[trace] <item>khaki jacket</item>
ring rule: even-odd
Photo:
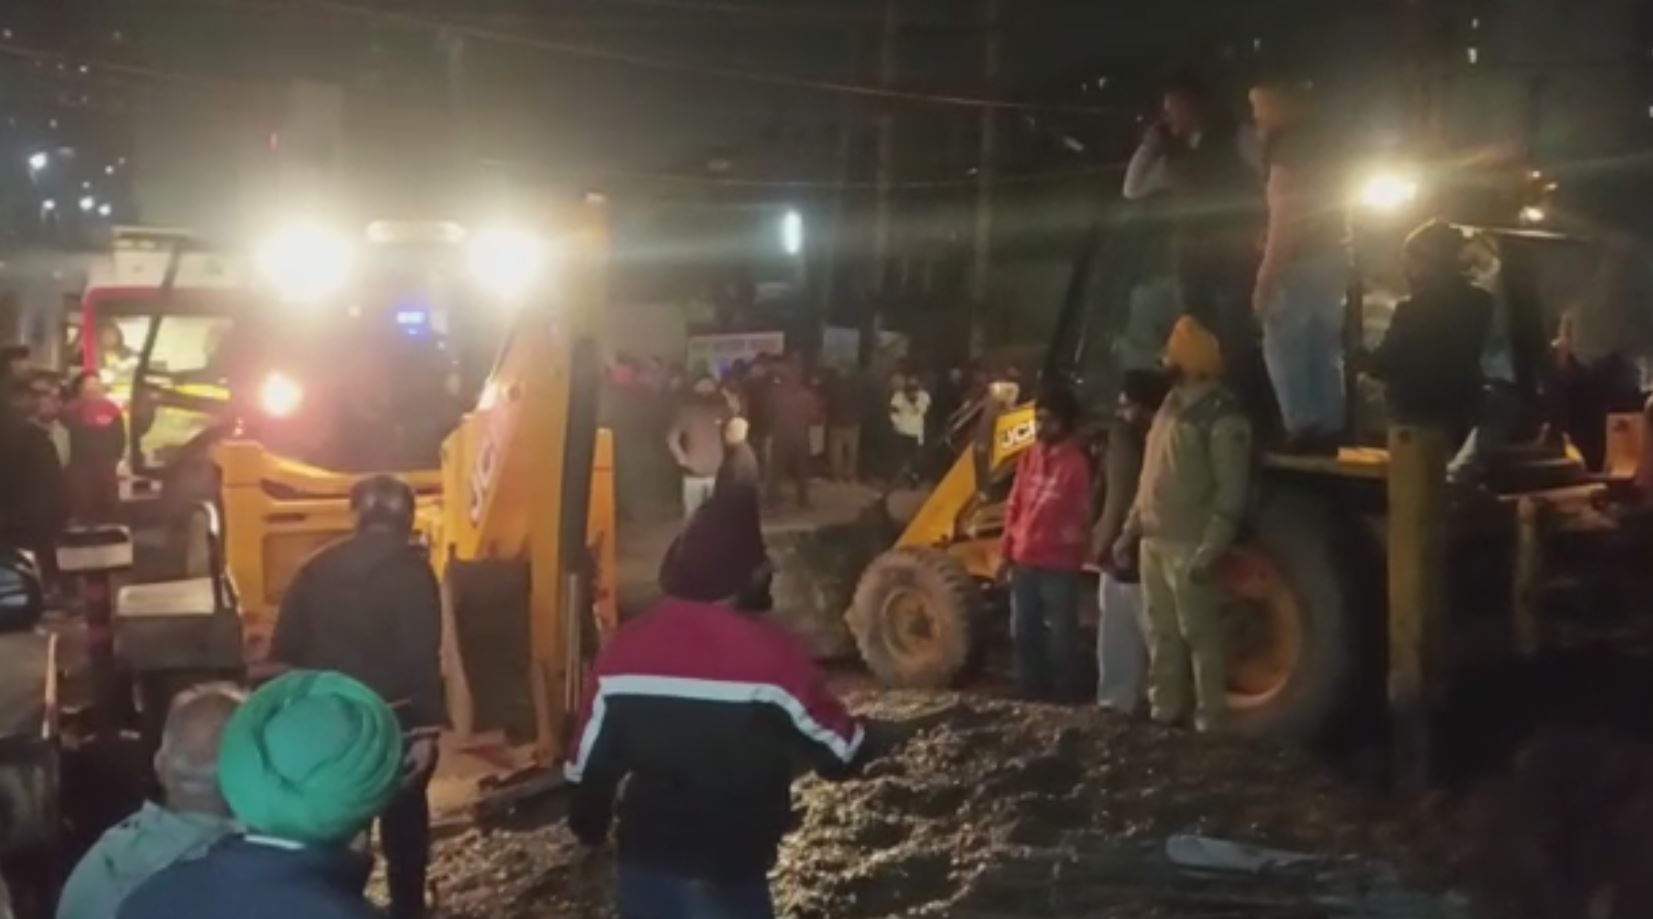
[[[1221,552],[1233,544],[1246,508],[1253,449],[1251,425],[1232,394],[1217,383],[1205,381],[1180,384],[1167,396],[1148,433],[1139,488],[1126,527],[1126,533],[1151,539],[1194,544],[1210,552]]]

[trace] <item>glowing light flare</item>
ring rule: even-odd
[[[274,418],[287,418],[295,414],[302,404],[304,395],[303,387],[295,380],[281,372],[271,372],[263,380],[259,389],[259,405],[264,412]]]
[[[534,234],[515,228],[489,228],[472,235],[466,246],[467,265],[473,281],[493,296],[506,301],[516,301],[525,296],[540,280],[546,269],[548,250],[546,243]]]
[[[1404,209],[1416,200],[1419,190],[1418,182],[1410,176],[1399,172],[1386,171],[1372,175],[1359,187],[1357,202],[1366,209],[1380,213],[1393,213]]]
[[[269,237],[256,251],[255,260],[261,274],[285,301],[303,304],[313,303],[339,291],[348,280],[354,256],[353,246],[345,236],[318,224],[302,223],[288,226]]]

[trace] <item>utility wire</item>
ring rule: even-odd
[[[881,101],[1007,111],[1054,112],[1100,116],[1120,114],[1124,109],[1059,103],[1022,102],[956,94],[914,91],[840,81],[822,80],[666,59],[426,17],[416,14],[365,7],[336,0],[308,0],[302,5],[342,16],[382,22],[403,27],[472,38],[476,40],[552,52],[564,56],[672,73],[689,74],[745,83]],[[292,6],[261,0],[212,0],[222,5],[273,12],[292,13]]]
[[[93,68],[90,76],[96,76],[99,70],[207,91],[212,95],[222,96],[227,92],[252,92],[267,96],[281,88],[278,84],[182,73],[153,67],[80,57],[0,41],[0,55],[20,60],[54,64],[86,64]],[[755,178],[601,169],[592,172],[609,178],[717,188],[756,188],[826,190],[873,190],[878,183],[851,181],[846,182],[808,178]],[[1102,164],[1079,168],[999,176],[1000,184],[1024,184],[1072,179],[1118,171],[1123,164]],[[972,177],[900,180],[892,186],[896,191],[973,187],[977,180]],[[481,158],[478,163],[511,169],[527,168],[527,164],[498,158]],[[386,100],[374,96],[374,104],[384,104]],[[414,106],[419,104],[410,101],[403,104]]]

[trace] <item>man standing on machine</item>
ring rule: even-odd
[[[1255,122],[1262,133],[1266,170],[1267,232],[1251,302],[1263,328],[1264,355],[1278,403],[1287,449],[1304,452],[1334,452],[1345,423],[1343,350],[1342,340],[1347,270],[1339,208],[1327,204],[1337,200],[1338,190],[1331,164],[1338,159],[1327,149],[1325,137],[1309,116],[1306,89],[1284,82],[1261,82],[1250,93]]]
[[[1234,122],[1209,86],[1196,75],[1182,74],[1170,80],[1163,93],[1162,118],[1149,129],[1126,169],[1123,197],[1134,202],[1165,193],[1171,218],[1171,268],[1183,313],[1194,317],[1216,334],[1222,345],[1231,386],[1251,411],[1261,414],[1272,408],[1257,343],[1258,335],[1248,302],[1255,273],[1255,240],[1261,221],[1259,186],[1261,155],[1255,132]]]

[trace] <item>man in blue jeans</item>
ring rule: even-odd
[[[1346,419],[1342,336],[1348,272],[1341,241],[1343,237],[1341,195],[1334,165],[1338,160],[1308,116],[1306,89],[1283,82],[1264,82],[1250,91],[1254,116],[1262,137],[1266,171],[1267,230],[1252,303],[1262,323],[1264,356],[1280,409],[1286,449],[1304,452],[1334,452]]]
[[[1008,505],[1000,566],[1009,575],[1017,689],[1023,699],[1072,702],[1079,696],[1079,637],[1077,608],[1083,568],[1089,545],[1089,515],[1092,494],[1090,461],[1083,445],[1076,436],[1080,410],[1075,395],[1064,387],[1046,389],[1036,400],[1037,442],[1021,456]]]

